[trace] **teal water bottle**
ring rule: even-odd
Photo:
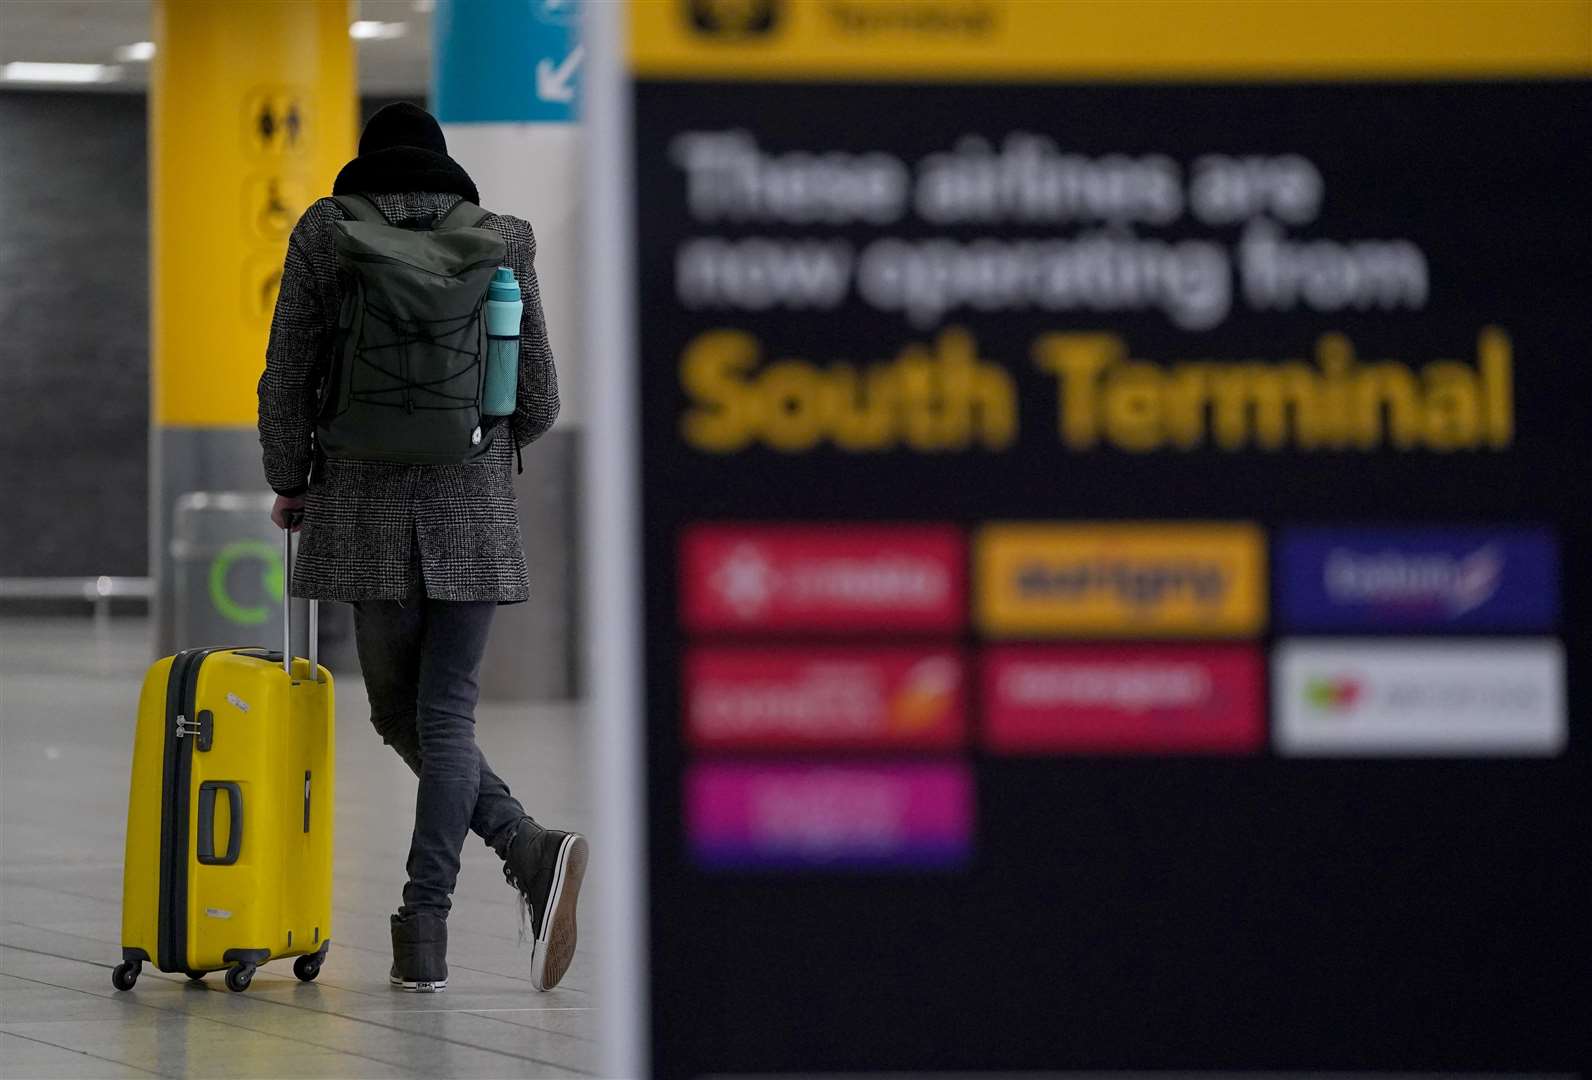
[[[519,284],[511,267],[498,267],[490,283],[486,302],[484,306],[488,339],[485,386],[483,396],[483,411],[485,415],[500,416],[513,414],[516,404],[520,329],[523,306]]]

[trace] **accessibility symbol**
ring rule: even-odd
[[[287,87],[258,89],[246,98],[243,120],[245,143],[255,155],[277,157],[301,154],[307,150],[309,138],[307,96],[301,89]]]
[[[247,187],[245,212],[248,229],[256,239],[274,244],[285,241],[306,205],[303,183],[292,177],[270,175],[252,178]]]

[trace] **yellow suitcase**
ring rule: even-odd
[[[157,661],[147,674],[140,697],[133,759],[124,872],[122,962],[112,973],[117,990],[131,990],[145,962],[196,979],[225,968],[228,989],[243,991],[259,965],[270,959],[297,957],[293,972],[305,982],[316,977],[330,945],[334,790],[334,704],[331,674],[315,661],[316,613],[311,603],[309,660],[292,659],[287,632],[281,654],[258,648],[194,648]],[[291,582],[290,538],[284,537],[285,582]]]

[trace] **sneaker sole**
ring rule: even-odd
[[[431,993],[444,991],[447,986],[447,980],[431,981],[408,981],[389,975],[389,981],[392,986],[405,992],[414,993]]]
[[[589,845],[582,835],[571,833],[561,844],[549,898],[547,917],[543,921],[544,933],[536,942],[532,960],[531,982],[534,988],[540,991],[552,990],[564,977],[573,959],[577,942],[577,912],[578,898],[589,858]]]

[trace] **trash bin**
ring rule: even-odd
[[[260,646],[279,651],[282,640],[282,532],[269,521],[274,496],[264,492],[188,492],[175,499],[171,550],[174,572],[172,598],[177,649],[204,646]],[[342,604],[323,604],[320,619],[320,658],[336,673],[357,670],[353,645],[351,610]],[[294,628],[295,652],[304,655],[305,607],[298,603]]]
[[[272,495],[240,492],[188,492],[176,498],[171,549],[174,568],[174,612],[177,649],[217,645],[280,647],[282,580],[281,531],[270,522]]]

